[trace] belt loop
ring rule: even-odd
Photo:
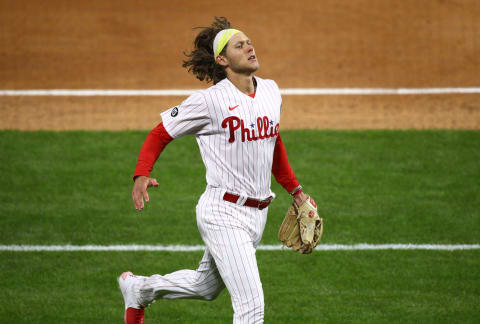
[[[227,192],[227,190],[223,188],[218,188],[220,189],[220,193],[223,200],[224,198],[224,196]]]
[[[248,198],[248,197],[243,195],[239,195],[239,197],[236,203],[237,204],[241,206],[243,206],[247,200]]]

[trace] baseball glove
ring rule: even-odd
[[[288,210],[284,219],[280,227],[278,236],[280,241],[285,245],[283,246],[291,247],[293,251],[298,251],[303,254],[310,254],[319,242],[323,233],[323,219],[319,217],[316,204],[312,198],[309,196],[300,207],[294,201]]]

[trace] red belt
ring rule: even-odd
[[[273,199],[272,197],[268,197],[268,198],[264,200],[260,200],[252,198],[247,198],[244,204],[243,205],[245,206],[257,208],[261,210],[269,206],[269,205]],[[223,199],[223,200],[228,201],[233,203],[237,203],[237,202],[240,197],[239,195],[232,194],[228,192],[224,194]]]

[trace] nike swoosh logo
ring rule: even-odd
[[[229,107],[230,112],[231,111],[237,108],[239,105],[237,105],[233,107]]]

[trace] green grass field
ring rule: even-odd
[[[51,245],[56,244],[202,244],[195,222],[195,205],[205,186],[204,170],[195,141],[191,137],[173,141],[161,156],[152,175],[160,181],[162,187],[150,190],[151,201],[141,213],[135,210],[130,198],[131,178],[146,132],[34,132],[0,131],[0,245],[25,244]],[[326,224],[323,244],[386,243],[480,244],[480,131],[284,131],[282,135],[293,167],[305,190],[315,198]],[[456,251],[384,251],[319,251],[307,256],[285,251],[257,251],[266,302],[265,323],[480,323],[480,250]],[[166,273],[185,268],[196,268],[202,252],[9,252],[1,251],[0,278],[3,288],[0,297],[0,323],[122,323],[123,301],[116,283],[116,276],[126,269],[141,274]],[[233,315],[228,293],[224,291],[215,302],[182,300],[157,302],[147,310],[146,323],[230,323]],[[281,187],[273,183],[277,197],[270,209],[268,222],[261,244],[279,244],[275,235],[291,200]]]

